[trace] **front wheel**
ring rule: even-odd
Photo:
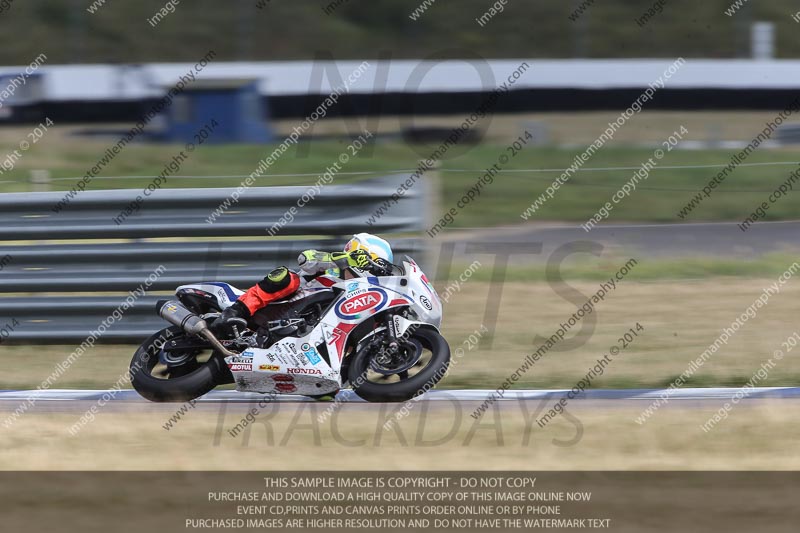
[[[367,346],[357,350],[348,367],[348,379],[357,395],[370,402],[399,402],[411,399],[427,391],[440,381],[447,371],[450,359],[450,348],[445,339],[437,332],[431,328],[420,328],[402,342],[398,353],[387,355],[385,351]]]
[[[156,333],[145,341],[135,352],[130,365],[130,374],[133,387],[143,397],[154,402],[181,402],[191,400],[207,393],[220,384],[231,382],[231,376],[223,357],[211,349],[194,349],[169,352],[164,350],[164,344],[169,341],[185,338],[185,334],[180,328],[173,326]]]

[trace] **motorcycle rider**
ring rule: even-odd
[[[306,250],[300,254],[297,261],[301,272],[308,280],[325,273],[345,280],[357,277],[359,272],[370,272],[372,267],[368,257],[373,261],[393,262],[393,252],[388,242],[380,237],[366,233],[357,233],[345,245],[343,251],[330,253],[313,250]],[[224,310],[219,319],[212,324],[212,329],[219,332],[230,331],[235,325],[244,330],[247,325],[247,320],[257,311],[271,302],[289,297],[297,291],[301,284],[300,275],[290,270],[285,266],[279,266],[273,270],[261,281],[247,290],[236,302]]]

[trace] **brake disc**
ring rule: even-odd
[[[376,357],[373,357],[370,362],[370,369],[382,375],[393,375],[408,370],[417,364],[422,354],[423,349],[421,343],[414,339],[408,339],[401,342],[397,354],[391,354],[391,360],[386,364],[378,361]]]

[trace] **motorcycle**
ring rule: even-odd
[[[187,401],[203,395],[220,385],[235,383],[238,391],[271,394],[297,394],[319,398],[332,395],[349,385],[359,397],[371,402],[396,402],[408,400],[433,387],[447,372],[450,359],[450,347],[441,335],[442,303],[433,286],[413,259],[407,256],[401,265],[371,259],[372,271],[347,280],[327,275],[302,279],[301,287],[290,297],[270,303],[228,334],[215,336],[213,325],[225,308],[233,304],[243,292],[227,283],[211,282],[183,285],[176,289],[177,300],[159,301],[156,308],[159,315],[172,325],[154,334],[139,347],[131,360],[130,373],[133,386],[140,395],[154,402]]]

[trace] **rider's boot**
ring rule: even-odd
[[[211,324],[210,329],[217,337],[228,338],[233,336],[236,328],[239,332],[246,331],[248,320],[251,315],[247,307],[242,302],[237,300],[234,304],[224,310],[218,319]]]
[[[215,333],[231,334],[234,326],[242,330],[247,327],[247,320],[256,312],[271,302],[287,297],[296,292],[300,284],[299,276],[285,267],[278,267],[272,271],[261,281],[249,289],[232,305],[223,311],[222,315],[214,323],[211,330]]]

